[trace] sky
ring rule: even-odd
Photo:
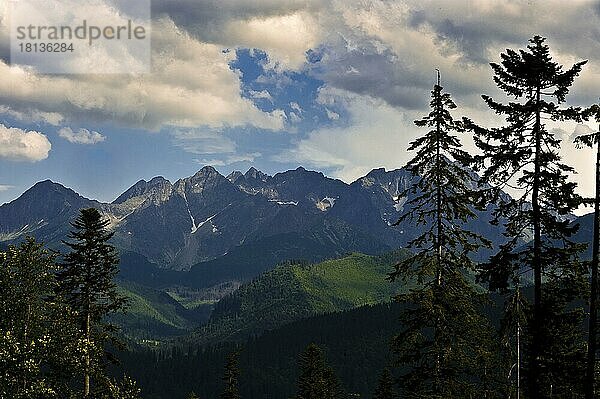
[[[487,127],[502,123],[483,104],[481,93],[503,98],[493,83],[489,62],[499,62],[499,55],[508,48],[524,48],[535,33],[547,37],[553,56],[567,67],[583,59],[589,60],[566,100],[569,105],[589,106],[600,97],[600,2],[595,1],[391,0],[152,0],[151,49],[150,73],[53,75],[9,63],[8,0],[0,0],[0,203],[11,201],[36,182],[51,178],[89,198],[110,202],[138,180],[161,175],[173,181],[191,175],[207,164],[224,174],[253,167],[271,174],[302,166],[350,183],[375,168],[399,169],[412,157],[407,150],[409,142],[424,133],[412,123],[428,112],[428,98],[439,67],[443,86],[459,106],[452,114],[458,118],[464,115]],[[562,154],[566,163],[576,167],[580,193],[593,194],[593,155],[591,150],[578,150],[571,142],[576,135],[597,130],[595,124],[549,123],[549,127],[563,140]],[[466,134],[463,140],[466,149],[473,150],[473,142]],[[96,3],[109,0],[77,0],[74,10],[89,1]]]

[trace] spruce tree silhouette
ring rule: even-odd
[[[430,113],[414,123],[418,126],[430,128],[425,134],[411,143],[408,150],[417,152],[405,167],[414,175],[414,184],[400,196],[409,198],[406,207],[410,210],[401,216],[396,225],[406,221],[422,227],[424,231],[408,243],[414,254],[398,264],[390,275],[391,280],[399,279],[406,284],[417,285],[406,293],[397,296],[396,300],[407,305],[401,317],[403,329],[392,344],[400,371],[399,382],[401,395],[408,397],[423,397],[438,398],[472,394],[477,395],[481,378],[476,377],[485,369],[491,370],[492,352],[487,347],[491,340],[492,329],[480,312],[482,296],[464,276],[476,267],[468,256],[483,246],[489,246],[489,242],[466,228],[464,223],[475,218],[479,205],[476,200],[477,194],[472,188],[477,186],[467,168],[473,158],[463,150],[457,134],[464,132],[462,123],[453,119],[450,110],[457,108],[451,97],[437,81],[431,92]]]
[[[118,292],[114,279],[118,272],[117,266],[119,261],[116,249],[108,242],[114,234],[107,231],[109,221],[104,219],[97,209],[81,209],[80,214],[72,224],[73,229],[67,237],[72,241],[62,241],[72,250],[64,258],[62,269],[57,276],[60,292],[80,319],[84,344],[83,385],[83,396],[87,398],[93,396],[90,383],[92,373],[100,380],[105,380],[104,363],[105,344],[109,341],[116,342],[114,335],[116,327],[106,322],[106,316],[124,309],[126,301]]]
[[[502,54],[500,63],[491,63],[495,83],[512,101],[501,103],[486,95],[481,96],[489,108],[506,119],[504,127],[483,128],[465,118],[465,125],[475,133],[475,143],[482,154],[475,157],[477,170],[482,171],[481,187],[486,191],[488,200],[498,205],[495,215],[495,223],[503,223],[508,240],[490,260],[483,276],[492,290],[507,290],[511,281],[518,280],[525,264],[533,271],[534,283],[533,313],[528,324],[529,355],[527,361],[528,395],[533,399],[549,395],[549,390],[556,392],[581,389],[581,381],[577,380],[578,359],[581,350],[578,332],[573,327],[581,316],[580,310],[566,310],[567,306],[582,294],[578,286],[584,282],[582,266],[577,262],[577,253],[581,248],[570,240],[577,227],[570,224],[567,216],[582,203],[582,198],[575,193],[576,184],[568,179],[574,170],[562,162],[559,154],[560,140],[553,131],[546,128],[545,120],[577,120],[581,119],[580,108],[560,107],[565,101],[570,88],[586,61],[579,62],[566,70],[553,59],[543,37],[534,35],[527,48],[517,51],[508,49]],[[514,198],[508,198],[501,193],[505,189],[513,189]],[[532,236],[532,244],[523,246],[523,242],[529,241],[529,231]]]

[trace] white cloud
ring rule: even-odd
[[[384,167],[391,169],[402,167],[411,156],[406,150],[409,142],[419,134],[412,122],[418,115],[414,112],[401,112],[382,101],[337,90],[329,90],[322,96],[335,97],[335,102],[346,106],[350,115],[348,126],[339,126],[322,128],[311,132],[307,138],[299,140],[294,147],[277,156],[275,160],[286,162],[291,160],[320,169],[329,169],[334,177],[350,182],[367,173],[375,167]]]
[[[305,52],[319,43],[320,35],[320,26],[316,18],[310,13],[302,11],[287,14],[263,17],[255,17],[247,19],[238,19],[227,22],[224,28],[224,40],[229,41],[232,45],[244,47],[259,48],[266,51],[269,56],[269,66],[274,68],[293,69],[298,69],[304,64],[306,57]]]
[[[263,90],[259,91],[251,90],[249,93],[252,98],[259,99],[265,99],[270,101],[273,102],[273,99],[271,95],[267,90]]]
[[[46,73],[70,74],[145,73],[150,71],[150,41],[148,33],[145,40],[98,40],[92,45],[86,40],[60,41],[69,44],[73,44],[75,50],[65,52],[59,57],[46,56],[40,57],[30,53],[17,51],[12,53],[11,61],[32,66],[37,70]],[[137,7],[128,7],[111,0],[63,0],[51,2],[44,0],[31,0],[25,1],[10,2],[10,21],[15,25],[51,26],[55,27],[69,24],[73,26],[87,20],[87,24],[101,27],[108,26],[125,26],[130,22],[135,26],[143,27],[145,32],[150,33],[150,1],[137,2]],[[48,37],[42,33],[41,38]],[[17,34],[15,29],[12,34]]]
[[[297,102],[291,102],[289,107],[297,112],[297,114],[302,114],[303,110]]]
[[[74,144],[88,144],[86,145],[96,144],[105,141],[106,137],[98,132],[94,131],[90,131],[84,128],[80,128],[75,132],[69,127],[62,127],[58,132],[59,136]]]
[[[21,112],[12,110],[10,107],[4,105],[0,105],[0,114],[4,114],[20,121],[35,123],[40,122],[48,124],[55,126],[59,125],[63,120],[63,116],[58,113],[54,112],[42,112],[35,110],[29,110]]]
[[[563,158],[563,162],[576,169],[576,173],[570,178],[578,184],[578,193],[584,196],[591,197],[595,196],[595,149],[586,147],[582,148],[578,148],[574,143],[574,138],[582,134],[588,134],[595,131],[587,125],[571,123],[561,124],[560,127],[555,127],[551,130],[557,137],[562,140],[560,154]],[[590,212],[590,207],[586,208],[582,207],[578,213],[582,214]]]
[[[200,129],[189,129],[185,130],[178,130],[171,132],[174,144],[189,153],[203,156],[192,160],[198,164],[216,166],[225,166],[236,163],[243,162],[252,162],[263,154],[258,152],[246,153],[240,153],[235,142],[231,139],[227,137],[221,132],[212,130]]]
[[[8,191],[9,190],[15,187],[11,185],[1,184],[0,185],[0,192]]]
[[[330,120],[339,120],[340,116],[339,114],[327,108],[325,109],[327,114],[327,115]]]
[[[108,120],[119,124],[155,130],[165,127],[190,127],[207,126],[211,128],[249,125],[271,130],[282,130],[286,124],[282,112],[263,112],[252,103],[255,98],[269,99],[270,94],[264,90],[251,93],[251,99],[241,97],[239,74],[228,65],[235,57],[234,49],[242,47],[259,48],[268,53],[268,67],[309,71],[325,81],[326,86],[383,99],[393,106],[409,109],[424,109],[426,101],[421,94],[434,81],[434,68],[441,68],[444,85],[451,93],[479,103],[478,93],[494,91],[487,62],[498,58],[498,53],[508,46],[524,46],[531,35],[537,32],[550,34],[550,43],[563,59],[587,57],[600,60],[597,17],[600,7],[589,1],[569,2],[509,2],[464,0],[447,3],[437,1],[313,0],[217,1],[165,0],[153,3],[155,18],[153,25],[153,73],[143,76],[42,76],[0,65],[0,102],[7,104],[13,112],[25,113],[32,110],[50,116],[53,124],[84,120],[88,123]],[[600,90],[600,69],[588,67],[577,86],[574,95],[586,102]],[[320,59],[314,67],[306,64],[306,52],[312,49],[318,53]],[[541,19],[542,12],[551,16]]]
[[[46,159],[51,148],[51,144],[45,135],[36,131],[27,131],[17,128],[13,128],[0,124],[0,158],[17,161],[27,161],[34,162]]]
[[[240,76],[228,64],[235,59],[235,51],[224,51],[222,46],[201,42],[176,26],[171,20],[165,18],[153,21],[152,50],[153,73],[145,75],[38,75],[34,71],[10,66],[0,60],[0,102],[7,105],[13,112],[26,113],[32,110],[43,115],[56,115],[61,122],[83,121],[87,123],[111,121],[119,125],[159,131],[163,127],[190,127],[207,126],[212,128],[249,125],[271,130],[280,130],[285,125],[280,113],[275,112],[264,112],[255,106],[252,100],[241,97]]]
[[[290,121],[294,124],[295,124],[301,121],[301,117],[297,114],[294,112],[290,112]]]
[[[268,90],[251,91],[250,98],[243,98],[239,72],[231,68],[236,49],[242,47],[258,48],[268,52],[267,67],[306,72],[325,81],[316,102],[326,107],[327,117],[340,126],[317,129],[301,140],[287,154],[304,163],[335,170],[336,175],[350,180],[376,166],[399,167],[411,156],[405,152],[408,142],[418,134],[411,121],[427,109],[428,93],[435,79],[435,67],[442,70],[442,83],[460,105],[456,115],[467,114],[483,125],[490,125],[497,118],[487,110],[478,94],[485,93],[497,95],[488,61],[499,61],[499,54],[506,48],[522,48],[533,34],[548,35],[550,47],[561,62],[568,64],[588,57],[590,61],[568,97],[572,103],[586,105],[596,100],[600,89],[600,4],[592,1],[561,2],[557,0],[538,2],[463,0],[448,2],[429,0],[384,1],[376,0],[233,0],[225,2],[218,0],[161,0],[154,3],[153,44],[153,73],[145,76],[46,76],[0,64],[0,103],[7,105],[0,111],[20,119],[28,118],[63,126],[75,120],[100,121],[153,130],[178,131],[172,135],[175,144],[194,154],[238,154],[236,144],[221,133],[227,128],[248,125],[279,132],[299,119],[299,109],[286,116],[283,110],[264,112],[253,103],[257,99],[273,100]],[[565,142],[565,160],[577,164],[583,177],[591,167]],[[351,119],[346,123],[337,112],[347,109]],[[585,187],[590,187],[588,177],[579,178]],[[311,64],[305,63],[307,50],[311,50]],[[263,75],[265,85],[276,84]],[[276,74],[284,80],[288,75]],[[473,144],[466,140],[468,150]]]

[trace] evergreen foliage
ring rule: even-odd
[[[246,398],[292,398],[296,393],[296,385],[299,375],[297,356],[312,342],[327,348],[328,362],[335,371],[346,391],[360,394],[362,398],[369,398],[377,387],[379,372],[390,362],[389,343],[396,332],[401,305],[395,302],[363,307],[342,312],[314,316],[291,323],[247,340],[243,345],[244,349],[240,354],[240,367],[243,371],[239,377],[240,395]],[[119,354],[124,371],[136,379],[144,389],[144,399],[185,398],[192,389],[200,398],[218,398],[223,391],[222,380],[222,368],[215,366],[226,362],[226,355],[238,349],[237,343],[223,343],[206,345],[190,344],[139,350]]]
[[[111,379],[107,386],[106,391],[98,395],[100,399],[141,399],[141,389],[138,387],[136,382],[129,377],[125,376],[119,381]]]
[[[81,327],[81,337],[83,344],[80,368],[84,381],[82,393],[85,398],[92,395],[93,390],[90,384],[91,375],[96,378],[98,392],[111,385],[105,374],[105,348],[108,342],[118,343],[114,335],[115,326],[106,322],[105,317],[123,309],[126,301],[118,292],[114,279],[118,271],[118,256],[114,247],[108,243],[113,234],[107,231],[108,221],[103,219],[97,209],[81,209],[79,217],[72,223],[74,230],[67,236],[71,241],[63,241],[71,250],[64,258],[62,268],[57,276],[59,284],[58,291],[66,300],[75,314]]]
[[[464,132],[462,124],[452,118],[450,111],[456,107],[449,94],[444,92],[438,81],[431,92],[430,113],[414,123],[420,127],[429,127],[427,133],[410,144],[409,150],[416,151],[415,157],[408,162],[407,167],[418,180],[409,190],[414,196],[407,204],[409,211],[401,216],[397,224],[409,220],[422,227],[424,232],[408,243],[415,252],[413,256],[397,264],[394,272],[390,276],[391,280],[400,279],[406,283],[416,280],[418,285],[407,293],[398,295],[397,300],[409,306],[401,318],[403,330],[395,339],[393,346],[398,357],[397,362],[401,372],[400,385],[402,395],[409,397],[426,398],[468,397],[477,394],[485,381],[484,374],[493,372],[494,355],[490,348],[493,331],[481,313],[482,295],[465,276],[476,267],[469,256],[483,246],[489,245],[488,241],[465,228],[464,224],[476,216],[477,205],[473,188],[475,184],[466,166],[471,162],[471,157],[461,147],[461,143],[455,134]]]
[[[294,399],[342,399],[343,393],[340,384],[332,368],[328,366],[325,362],[324,356],[320,348],[314,344],[310,344],[300,356],[299,364],[300,366],[300,374],[297,385],[297,393]]]
[[[510,284],[519,281],[519,276],[529,270],[533,271],[534,283],[533,311],[529,316],[526,331],[528,393],[531,398],[547,397],[551,391],[555,395],[580,392],[583,385],[578,376],[583,375],[581,358],[584,345],[578,326],[583,322],[583,310],[569,305],[584,296],[585,270],[576,258],[581,247],[572,242],[571,238],[578,228],[569,222],[568,215],[582,203],[582,198],[575,192],[576,185],[569,177],[575,170],[562,162],[559,154],[560,140],[553,131],[546,128],[545,120],[579,120],[581,116],[578,108],[560,106],[565,100],[570,88],[586,61],[579,62],[566,70],[553,59],[543,37],[534,36],[526,49],[517,51],[509,49],[501,55],[501,64],[491,63],[496,85],[514,100],[503,104],[484,94],[483,99],[491,110],[507,119],[504,126],[486,129],[466,120],[468,127],[475,132],[475,143],[482,153],[476,157],[476,169],[483,172],[480,182],[488,200],[496,204],[495,223],[504,223],[507,240],[484,268],[483,277],[492,289],[507,290]],[[520,194],[512,198],[502,194],[502,190],[509,188]],[[522,245],[532,237],[532,244]]]
[[[53,295],[56,286],[55,275],[57,268],[55,262],[56,254],[50,252],[32,238],[28,238],[18,246],[10,246],[5,253],[0,253],[0,398],[61,398],[70,395],[69,380],[72,375],[71,369],[75,363],[77,346],[77,330],[72,322],[70,309],[59,298]]]
[[[220,397],[223,399],[240,399],[241,397],[239,393],[239,377],[240,373],[239,366],[239,352],[232,352],[227,356],[224,374],[223,379],[225,386],[224,390]]]
[[[392,375],[389,368],[385,368],[381,374],[378,384],[377,388],[374,393],[373,399],[396,399],[398,398],[397,394],[395,390],[395,383]]]

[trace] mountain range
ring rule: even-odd
[[[75,218],[81,208],[96,207],[110,222],[110,228],[115,233],[113,241],[122,254],[122,273],[149,286],[178,285],[184,278],[206,287],[234,280],[248,280],[286,260],[303,259],[312,262],[356,252],[376,255],[405,246],[421,230],[409,221],[393,226],[405,209],[405,205],[411,198],[402,195],[414,182],[415,177],[405,169],[389,170],[375,169],[350,184],[301,167],[270,176],[251,167],[246,173],[236,171],[225,177],[212,167],[206,166],[192,176],[172,182],[160,176],[147,181],[141,179],[109,204],[85,198],[69,188],[48,180],[37,183],[13,201],[0,206],[0,245],[14,243],[28,234],[59,250],[70,229],[69,222]],[[483,235],[497,245],[503,241],[501,230],[489,225],[493,204],[468,225],[470,229]]]

